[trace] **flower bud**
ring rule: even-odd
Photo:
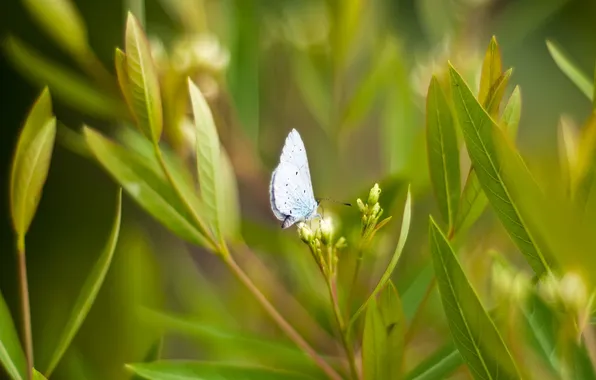
[[[381,208],[379,203],[375,203],[371,210],[370,215],[372,219],[377,218],[378,218],[380,211],[381,213]]]
[[[381,194],[381,189],[380,189],[378,184],[376,182],[375,185],[371,189],[369,193],[368,202],[367,200],[368,205],[373,205],[377,203],[379,198],[380,192]]]
[[[357,199],[357,204],[359,209],[361,213],[365,213],[366,211],[366,206],[365,206],[360,198]]]
[[[341,236],[337,241],[335,245],[335,248],[339,250],[339,249],[343,249],[343,248],[347,247],[347,242],[345,238],[345,237]]]
[[[310,244],[312,241],[314,237],[313,233],[309,227],[306,224],[302,223],[298,226],[298,231],[299,237],[302,241],[308,244]]]
[[[329,244],[331,242],[333,229],[332,230],[331,220],[328,220],[322,219],[320,223],[320,228],[321,242],[325,245]]]
[[[550,304],[560,304],[560,294],[559,283],[557,279],[554,275],[550,274],[544,277],[541,281],[539,287],[539,293],[542,299],[546,302]]]
[[[521,272],[514,277],[511,288],[512,296],[518,301],[524,301],[527,297],[529,293],[531,286],[531,282],[527,275]]]
[[[582,278],[577,273],[566,273],[559,283],[559,288],[562,300],[565,305],[573,310],[577,311],[581,310],[586,306],[588,297],[585,284]]]

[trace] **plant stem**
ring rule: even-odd
[[[25,248],[24,237],[20,236],[19,235],[17,245],[18,264],[19,282],[21,300],[23,344],[24,344],[27,363],[27,376],[28,380],[32,380],[33,356],[32,335],[30,306],[27,274]]]
[[[350,315],[351,313],[351,308],[354,296],[354,294],[358,278],[361,265],[363,258],[363,248],[359,246],[357,259],[355,268],[348,294],[348,310],[350,310]]]
[[[346,353],[349,364],[351,376],[354,379],[359,379],[359,373],[356,367],[355,361],[355,357],[353,349],[349,342],[347,329],[342,315],[337,294],[336,278],[332,273],[331,278],[326,279],[333,307],[334,313],[338,326],[343,346]]]
[[[324,360],[318,354],[304,339],[284,318],[266,298],[263,294],[246,274],[238,265],[229,252],[226,254],[222,254],[223,261],[228,267],[253,295],[274,321],[295,344],[311,357],[316,364],[328,375],[330,379],[337,380],[342,380],[341,376]],[[224,245],[223,251],[227,251]]]

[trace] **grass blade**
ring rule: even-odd
[[[428,163],[431,180],[438,205],[444,220],[448,223],[449,231],[453,228],[460,198],[460,174],[459,151],[455,126],[451,111],[437,78],[433,76],[428,90],[426,115]]]
[[[0,362],[12,380],[24,380],[27,375],[27,367],[25,355],[20,343],[18,335],[9,310],[1,293],[0,294]]]
[[[447,378],[455,372],[460,367],[464,364],[463,358],[457,349],[451,343],[436,351],[426,359],[404,376],[404,380],[441,380]]]
[[[482,305],[475,291],[469,282],[447,240],[430,216],[430,237],[431,253],[443,306],[455,344],[476,379],[519,379],[520,375],[511,355],[503,340],[499,334],[492,320]]]
[[[45,373],[49,378],[74,338],[92,306],[108,271],[114,254],[120,230],[122,210],[122,192],[120,188],[118,193],[117,200],[116,214],[111,232],[103,251],[85,281],[72,310],[70,317],[60,337]]]
[[[593,101],[594,90],[594,86],[591,80],[583,73],[580,70],[577,66],[561,49],[558,45],[551,41],[547,40],[546,43],[548,49],[551,56],[559,68],[580,90],[587,98]]]
[[[451,84],[456,111],[458,115],[469,155],[478,176],[478,180],[486,196],[509,234],[538,276],[550,271],[550,265],[541,249],[536,242],[530,227],[523,218],[520,207],[512,197],[503,169],[504,165],[503,160],[498,151],[503,149],[506,143],[504,135],[498,135],[501,131],[475,98],[470,90],[458,72],[450,65]]]

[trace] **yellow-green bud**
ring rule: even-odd
[[[357,200],[357,204],[359,209],[361,213],[365,213],[366,212],[366,208],[361,199],[359,197]]]
[[[331,220],[328,220],[322,219],[320,223],[320,230],[321,242],[325,245],[329,244],[331,242],[332,238],[332,229]]]
[[[586,306],[588,297],[585,284],[582,278],[577,273],[566,273],[559,283],[559,288],[562,301],[568,307],[576,311],[582,310]]]
[[[520,301],[524,301],[529,293],[531,285],[531,282],[527,275],[521,272],[518,272],[514,279],[511,287],[512,295],[516,300]]]
[[[557,279],[554,275],[550,274],[544,277],[541,281],[539,287],[539,293],[542,298],[548,303],[553,304],[560,304],[560,294],[559,283]]]
[[[346,247],[347,247],[347,242],[345,238],[343,236],[339,238],[336,243],[335,246],[336,249],[342,249]]]
[[[301,240],[306,243],[309,244],[311,243],[314,237],[314,236],[311,230],[306,224],[302,223],[298,226],[298,233]]]
[[[378,217],[380,212],[381,212],[381,208],[379,203],[375,203],[371,210],[370,214],[373,219]]]
[[[370,190],[368,199],[367,203],[370,205],[376,204],[378,202],[379,196],[381,192],[381,189],[380,189],[378,184],[376,182],[372,189]]]

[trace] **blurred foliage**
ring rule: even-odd
[[[4,179],[6,192],[0,255],[0,378],[71,379],[275,378],[454,379],[479,378],[596,379],[596,339],[594,328],[595,244],[591,234],[596,226],[596,100],[594,80],[594,3],[568,0],[398,0],[193,0],[51,0],[14,0],[0,3]],[[299,130],[307,148],[315,196],[353,203],[348,208],[323,200],[320,211],[325,218],[282,231],[270,210],[268,186],[285,137],[292,128]]]

